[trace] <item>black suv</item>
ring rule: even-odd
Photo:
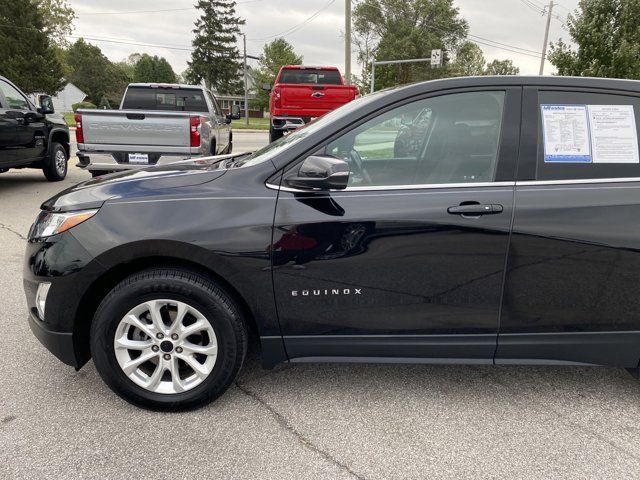
[[[66,177],[68,161],[70,155],[69,130],[64,120],[50,115],[54,113],[52,98],[44,94],[39,97],[40,107],[35,107],[27,97],[13,84],[7,79],[0,75],[0,173],[5,172],[11,168],[35,168],[42,169],[48,181],[60,181]]]
[[[76,186],[47,201],[29,233],[24,275],[30,326],[40,341],[64,362],[80,369],[92,356],[99,374],[115,392],[136,405],[175,410],[200,405],[221,395],[241,370],[249,331],[257,334],[265,367],[282,362],[415,362],[422,363],[607,365],[637,369],[640,358],[640,301],[636,289],[640,272],[640,161],[638,149],[640,82],[562,77],[486,77],[439,80],[380,92],[356,100],[252,154],[219,156],[101,177]],[[397,148],[397,137],[411,127],[411,148]]]

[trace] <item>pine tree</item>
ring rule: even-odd
[[[246,21],[236,16],[235,10],[236,2],[232,0],[199,0],[196,6],[202,13],[200,17],[195,23],[192,58],[189,64],[189,82],[198,83],[203,79],[207,86],[223,94],[231,94],[240,92],[244,86],[241,76],[242,65],[237,45],[237,36],[240,32],[239,26],[244,25]]]

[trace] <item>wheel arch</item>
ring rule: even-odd
[[[54,143],[58,143],[62,144],[65,149],[67,153],[67,157],[70,157],[70,139],[69,132],[63,129],[55,129],[50,132],[49,139],[48,149],[47,150],[49,155],[51,152],[51,145]]]
[[[156,254],[143,257],[117,264],[107,269],[89,285],[79,302],[75,317],[73,334],[75,354],[79,368],[91,358],[89,335],[95,312],[104,298],[116,285],[129,276],[144,270],[152,268],[174,268],[186,270],[200,275],[213,281],[227,293],[236,303],[247,325],[252,343],[251,347],[261,349],[260,330],[254,314],[248,303],[238,290],[223,276],[206,266],[185,258],[163,254]],[[271,365],[272,361],[265,364]]]

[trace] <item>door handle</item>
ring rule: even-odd
[[[449,207],[446,211],[450,214],[468,216],[475,216],[495,214],[501,213],[503,210],[503,206],[498,204],[464,204],[466,205],[453,206]]]

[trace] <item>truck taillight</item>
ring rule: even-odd
[[[199,147],[201,144],[201,125],[202,121],[200,116],[194,116],[190,118],[190,147]]]
[[[274,108],[281,108],[282,104],[281,94],[281,90],[279,87],[275,87],[272,92],[273,96],[274,104]]]
[[[76,125],[76,142],[79,144],[84,143],[84,138],[82,120],[82,115],[80,114],[75,114],[74,117]]]

